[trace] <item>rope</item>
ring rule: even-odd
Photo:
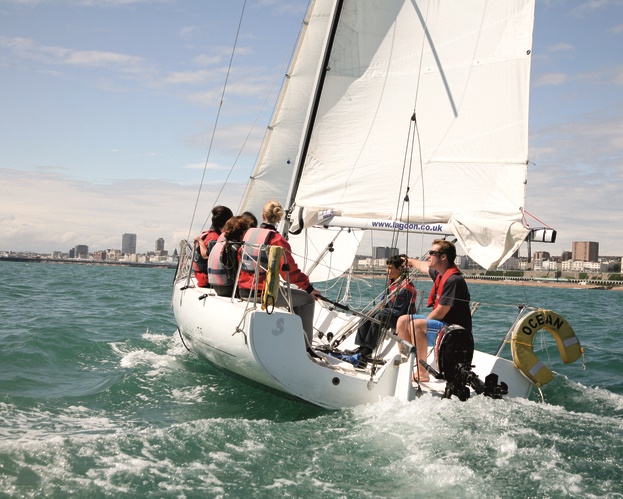
[[[526,220],[525,216],[526,214],[528,215],[546,227],[551,229],[551,227],[533,215],[528,212],[524,209],[523,208],[522,212],[524,216],[524,221],[526,221],[526,223],[529,227],[529,225]]]
[[[177,331],[181,340],[181,341],[183,345],[186,349],[187,351],[191,352],[191,351],[188,346],[187,346],[185,341],[181,332],[182,331],[178,329]]]
[[[216,117],[211,136],[207,154],[195,203],[188,232],[187,239],[190,239],[192,228],[197,211],[199,202],[212,148],[223,104],[225,94],[231,72],[235,50],[237,46],[238,40],[246,6],[246,0],[244,0],[235,38],[230,57],[228,68],[221,95]],[[218,194],[215,203],[217,202],[226,184],[224,184]]]

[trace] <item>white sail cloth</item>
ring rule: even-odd
[[[243,207],[257,210],[267,199],[285,200],[283,184],[291,179],[294,203],[311,214],[330,209],[344,217],[449,224],[466,253],[487,269],[508,259],[529,233],[522,225],[528,157],[528,108],[534,0],[508,0],[496,2],[485,0],[344,0],[327,67],[320,62],[329,42],[329,27],[334,17],[335,0],[315,0],[260,162],[255,172]],[[316,84],[323,69],[327,70],[317,106],[304,104],[316,94]],[[311,115],[311,136],[307,146],[303,140]],[[295,163],[300,165],[300,182],[296,181]],[[409,203],[403,204],[408,185]]]
[[[515,253],[530,231],[514,219],[490,218],[486,216],[466,215],[457,214],[449,220],[449,226],[460,244],[471,258],[486,269],[494,269],[501,265]]]

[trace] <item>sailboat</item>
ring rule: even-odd
[[[525,242],[555,242],[554,229],[528,227],[524,213],[528,158],[528,102],[535,0],[383,0],[315,0],[310,3],[272,120],[240,209],[259,214],[266,200],[279,200],[289,214],[280,229],[289,240],[298,262],[314,283],[337,278],[349,271],[364,233],[381,230],[399,236],[414,234],[453,238],[469,256],[487,270],[499,267]],[[457,359],[440,357],[439,344],[425,361],[438,376],[427,383],[413,382],[415,349],[387,330],[374,362],[362,365],[349,357],[357,326],[371,315],[330,300],[316,302],[313,344],[307,345],[300,318],[286,308],[263,308],[259,299],[218,296],[211,288],[198,288],[192,272],[192,244],[182,240],[172,299],[178,331],[186,347],[218,368],[277,393],[329,409],[341,409],[393,397],[412,401],[422,393],[452,397],[442,363],[457,363]],[[502,345],[495,354],[476,351],[465,352],[461,392],[527,398],[533,388],[549,381],[551,374],[530,348],[536,331],[544,328],[554,336],[565,363],[578,359],[582,349],[569,323],[554,312],[526,307],[502,335]],[[504,343],[513,344],[513,361],[500,356]]]

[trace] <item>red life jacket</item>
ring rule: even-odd
[[[258,290],[263,290],[265,286],[266,270],[268,263],[267,251],[261,249],[261,245],[267,245],[270,241],[275,233],[273,230],[258,227],[248,229],[244,235],[243,242],[246,243],[243,248],[240,274],[239,276],[238,287],[242,289],[254,289],[257,284]],[[258,280],[256,284],[255,280],[256,267],[259,261]]]
[[[411,304],[416,304],[416,298],[417,294],[414,286],[412,282],[407,279],[403,279],[400,283],[399,289],[405,289],[411,293]],[[398,284],[396,280],[390,284],[389,289],[389,295],[391,296],[390,300],[391,302],[395,301],[396,295],[398,294],[398,290],[396,290]],[[395,289],[397,293],[393,294]]]
[[[457,274],[461,274],[460,270],[454,265],[446,270],[443,274],[439,273],[436,278],[430,293],[428,300],[428,307],[432,306],[434,310],[438,306],[440,298],[442,294],[444,285],[451,276]]]

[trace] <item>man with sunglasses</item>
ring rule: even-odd
[[[425,368],[419,364],[419,359],[426,360],[429,339],[433,342],[438,332],[444,325],[457,324],[470,331],[472,327],[470,304],[470,295],[465,280],[455,264],[456,249],[453,243],[442,239],[438,239],[433,242],[426,261],[409,258],[407,262],[409,266],[429,275],[434,282],[428,301],[428,306],[433,308],[427,316],[415,314],[402,316],[398,319],[396,330],[399,337],[416,346],[418,363],[418,377],[421,382],[429,381],[429,375]]]

